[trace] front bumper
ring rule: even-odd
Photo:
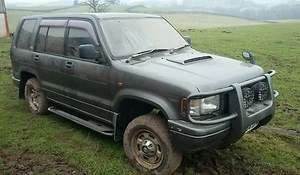
[[[186,109],[190,109],[190,100],[204,98],[215,95],[222,94],[228,94],[229,99],[228,110],[227,114],[213,118],[213,119],[201,121],[200,120],[196,120],[189,115],[189,111],[185,112],[190,122],[178,120],[169,120],[168,123],[173,136],[173,142],[174,146],[183,151],[188,152],[193,152],[201,150],[216,144],[222,141],[223,144],[229,145],[234,143],[242,137],[252,124],[259,122],[259,126],[265,125],[271,120],[275,113],[275,99],[279,94],[277,91],[273,90],[271,79],[276,73],[275,71],[269,71],[268,73],[260,77],[238,84],[234,84],[229,87],[222,89],[220,89],[210,92],[192,95],[187,98],[187,105]],[[264,101],[258,104],[252,105],[254,106],[246,110],[243,101],[242,87],[258,82],[263,80],[269,83],[269,97]]]
[[[206,125],[202,126],[188,122],[180,120],[176,121],[177,120],[169,120],[168,123],[170,127],[172,134],[172,141],[174,146],[178,149],[185,152],[195,152],[215,145],[225,138],[230,132],[230,122],[226,122],[219,124],[207,126]]]

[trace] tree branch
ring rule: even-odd
[[[96,13],[108,11],[109,4],[104,2],[101,1],[103,0],[85,0],[84,3],[85,4],[91,8],[89,9]]]

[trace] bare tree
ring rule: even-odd
[[[84,3],[85,4],[89,6],[91,8],[89,9],[96,13],[104,12],[108,10],[109,4],[105,2],[104,2],[101,0],[85,0]]]
[[[78,6],[78,2],[79,4],[78,0],[74,0],[74,1],[73,5],[76,6]]]

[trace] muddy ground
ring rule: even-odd
[[[0,148],[0,174],[5,175],[23,175],[46,174],[51,174],[64,175],[68,174],[77,175],[83,175],[85,174],[83,170],[72,164],[70,164],[62,157],[56,154],[48,154],[48,155],[32,153],[27,150],[22,151],[21,154],[16,155],[5,153],[6,148]]]

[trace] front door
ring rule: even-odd
[[[95,60],[86,59],[80,58],[78,50],[80,45],[85,44],[90,44],[94,45],[96,49],[99,48],[99,41],[97,40],[93,25],[88,21],[74,20],[70,20],[69,23],[68,30],[66,55],[64,68],[65,70],[64,87],[65,85],[64,92],[67,97],[69,101],[68,104],[102,121],[107,123],[112,124],[114,114],[108,110],[110,103],[111,99],[111,95],[109,89],[109,75],[110,67],[106,65],[102,64]]]

